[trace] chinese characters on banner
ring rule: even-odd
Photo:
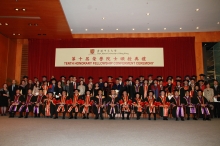
[[[56,51],[55,62],[55,66],[58,67],[123,67],[163,67],[164,65],[164,59],[163,48],[57,48]]]

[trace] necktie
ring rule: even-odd
[[[14,91],[14,84],[12,87],[12,91]]]

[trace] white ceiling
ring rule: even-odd
[[[105,33],[138,33],[167,32],[191,32],[214,31],[220,31],[220,24],[217,23],[220,22],[220,0],[60,0],[66,17],[70,28],[73,34]],[[151,13],[148,17],[147,13]],[[197,8],[200,11],[196,11]],[[199,27],[199,29],[195,28]]]

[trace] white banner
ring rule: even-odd
[[[164,57],[163,48],[57,48],[56,50],[55,63],[55,67],[164,67]]]

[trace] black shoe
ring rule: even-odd
[[[204,119],[203,117],[203,121],[206,121],[205,117]]]
[[[69,118],[69,119],[73,119],[73,116],[72,116],[70,117]]]
[[[4,115],[5,116],[7,116],[5,112]]]
[[[62,117],[62,119],[65,119],[65,117]]]
[[[86,117],[84,115],[82,119],[86,119]]]
[[[128,118],[127,116],[127,120],[130,120],[129,116]]]
[[[52,119],[58,119],[58,117],[56,116]]]
[[[206,118],[206,120],[211,121],[211,119],[210,118]]]
[[[95,119],[98,119],[98,117],[95,117]]]
[[[0,115],[3,116],[3,114]]]
[[[77,119],[77,117],[74,117],[74,119]]]
[[[122,117],[122,120],[124,120],[124,117]]]
[[[99,118],[102,120],[105,118],[101,117]]]
[[[28,118],[28,116],[23,117],[26,118]]]
[[[23,116],[19,116],[18,118],[23,118]]]
[[[176,122],[177,121],[180,119],[176,118]]]
[[[168,120],[168,118],[165,118],[165,120]]]
[[[89,119],[88,115],[87,118],[88,119]]]
[[[189,116],[187,119],[188,120],[190,120]]]
[[[195,118],[194,116],[193,120],[197,120],[196,116]]]
[[[181,118],[181,121],[184,121],[184,118]]]

